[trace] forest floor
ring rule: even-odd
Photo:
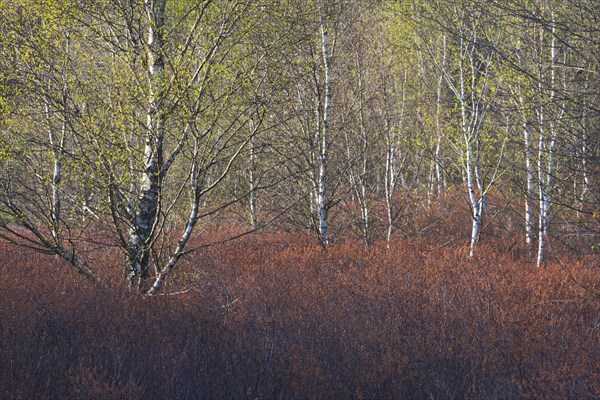
[[[423,239],[399,239],[389,243],[378,243],[367,249],[359,241],[334,244],[326,253],[308,234],[290,231],[255,234],[224,244],[207,247],[187,257],[160,296],[146,297],[129,292],[118,285],[111,290],[85,281],[56,259],[0,243],[0,399],[296,399],[312,398],[335,399],[595,399],[600,398],[600,283],[597,257],[554,256],[542,269],[511,247],[491,238],[481,245],[474,260],[467,260],[465,246],[442,245]],[[121,279],[119,272],[106,272],[105,279]]]

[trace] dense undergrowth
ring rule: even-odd
[[[465,248],[440,245],[424,239],[407,239],[378,244],[367,250],[359,242],[338,243],[325,252],[309,236],[296,232],[251,235],[238,240],[207,248],[188,257],[162,295],[149,298],[87,283],[56,259],[0,244],[0,399],[196,399],[347,398],[368,399],[591,399],[600,397],[600,283],[596,258],[557,257],[540,269],[499,242],[489,239],[480,247],[476,259],[467,262]],[[106,270],[104,280],[120,279],[118,272]]]

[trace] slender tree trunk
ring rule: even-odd
[[[251,228],[254,230],[258,228],[257,204],[256,183],[256,147],[255,138],[253,137],[250,142],[249,173],[249,191],[250,189],[249,197],[249,201],[251,224]]]
[[[537,267],[539,267],[543,264],[547,238],[549,227],[550,215],[549,211],[553,200],[552,192],[554,187],[554,176],[556,165],[555,155],[557,142],[557,133],[555,129],[552,130],[549,148],[547,150],[547,166],[544,172],[546,178],[540,186],[540,193],[539,197],[540,201],[538,243]]]
[[[582,187],[580,197],[581,208],[583,208],[590,190],[590,172],[588,162],[589,153],[588,144],[588,109],[589,105],[588,104],[587,93],[583,103],[582,120],[582,126],[583,132],[582,132],[581,155],[582,179]],[[585,92],[588,93],[589,89],[589,80],[586,78],[585,85]]]
[[[476,245],[478,241],[481,227],[483,210],[481,202],[476,193],[476,180],[479,176],[478,169],[478,157],[474,154],[476,150],[475,141],[476,137],[477,121],[475,99],[470,99],[472,105],[471,109],[468,109],[466,89],[466,83],[464,59],[471,56],[465,46],[467,46],[461,38],[461,58],[459,72],[459,97],[461,116],[461,123],[463,136],[465,147],[465,163],[466,183],[472,211],[472,225],[470,243],[470,250],[469,257],[473,257]],[[471,96],[474,96],[473,90]],[[468,115],[469,111],[472,114]]]
[[[588,156],[589,158],[588,149],[588,143],[587,145],[588,139],[587,134],[588,133],[584,132],[582,142],[582,173],[583,177],[582,188],[580,196],[582,205],[587,201],[587,197],[590,191],[589,189],[590,185],[590,172],[588,162]]]
[[[52,204],[50,216],[51,220],[51,234],[56,245],[60,246],[61,239],[60,234],[61,206],[61,195],[62,167],[62,154],[64,147],[64,143],[66,132],[66,121],[62,121],[59,136],[55,131],[52,120],[52,112],[47,101],[45,107],[46,118],[49,126],[49,130],[48,134],[51,148],[53,169],[51,188],[52,192]]]
[[[472,226],[470,244],[470,257],[473,257],[476,245],[478,241],[480,232],[484,208],[482,206],[482,199],[478,199],[475,189],[474,175],[473,170],[472,150],[470,142],[469,144],[468,142],[466,152],[466,165],[467,163],[466,171],[467,187],[472,210]]]
[[[544,156],[546,152],[545,145],[544,111],[541,109],[538,110],[538,122],[540,126],[540,129],[538,141],[538,157],[537,161],[538,183],[538,200],[539,204],[538,225],[538,238],[537,261],[537,267],[541,266],[543,262],[543,257],[546,243],[545,242],[547,230],[547,222],[548,198],[546,190],[544,168]]]
[[[403,76],[401,103],[397,120],[386,113],[384,120],[385,126],[386,152],[386,156],[384,186],[386,203],[387,227],[386,239],[389,246],[394,228],[395,221],[394,208],[394,195],[396,188],[398,175],[403,176],[398,171],[397,158],[403,159],[399,154],[399,145],[396,133],[394,133],[394,126],[399,128],[404,125],[404,121],[406,110],[406,97],[407,73],[405,70]],[[394,90],[396,90],[396,83],[394,83]]]
[[[184,250],[193,232],[197,222],[201,203],[202,188],[201,181],[199,174],[199,167],[197,162],[199,149],[199,144],[196,138],[194,149],[192,169],[190,174],[190,178],[192,191],[192,198],[190,206],[190,213],[183,233],[178,243],[174,253],[170,257],[165,267],[159,272],[147,294],[152,295],[158,291],[169,273],[184,254]]]
[[[361,155],[362,159],[360,175],[358,181],[360,188],[358,192],[359,201],[361,208],[361,213],[363,237],[366,246],[371,246],[371,240],[370,207],[370,196],[366,181],[369,170],[368,154],[369,146],[368,134],[366,125],[364,112],[365,106],[363,92],[363,75],[361,59],[357,52],[356,62],[358,74],[359,106],[359,114],[361,138]]]
[[[368,165],[366,157],[366,144],[363,144],[363,151],[365,151],[365,158],[363,161],[362,176],[360,180],[361,186],[361,210],[363,225],[363,238],[367,247],[371,245],[371,238],[370,207],[369,195],[367,186],[365,181],[367,173],[367,165]],[[364,138],[365,142],[366,142],[366,137]]]
[[[319,213],[320,206],[319,191],[319,170],[321,159],[321,153],[320,149],[321,145],[321,127],[322,121],[321,114],[320,96],[317,96],[317,104],[315,107],[314,113],[317,125],[314,134],[314,138],[312,143],[312,147],[310,151],[311,179],[311,199],[310,203],[311,209],[311,216],[310,227],[320,236]]]
[[[62,161],[65,144],[67,129],[67,116],[66,112],[62,114],[62,119],[58,133],[55,129],[55,125],[53,121],[53,111],[49,101],[46,97],[44,101],[46,118],[48,125],[48,135],[51,148],[53,165],[52,187],[52,204],[50,216],[51,218],[51,232],[55,245],[60,247],[62,239],[60,234],[62,198],[61,187],[63,172],[63,166]],[[66,108],[68,101],[67,92],[68,88],[67,75],[69,51],[70,42],[68,36],[65,40],[65,56],[62,67],[62,82],[61,95],[62,107]]]
[[[524,141],[526,156],[526,175],[527,173],[526,181],[527,189],[525,205],[525,217],[526,239],[526,243],[528,246],[532,246],[535,237],[534,228],[534,210],[535,188],[535,175],[533,165],[533,150],[531,142],[531,128],[529,124],[525,122],[524,131]]]
[[[385,123],[386,135],[386,156],[385,171],[384,184],[386,204],[386,211],[388,223],[387,230],[386,239],[389,244],[393,231],[394,222],[393,213],[393,197],[396,185],[395,176],[395,150],[393,134],[390,122],[386,119]]]
[[[538,267],[542,266],[544,261],[545,251],[547,244],[548,227],[550,218],[549,212],[552,201],[552,194],[554,186],[554,176],[556,165],[556,159],[555,155],[558,137],[558,125],[561,118],[557,113],[550,116],[553,120],[548,123],[550,134],[549,143],[547,147],[546,143],[548,139],[545,135],[545,124],[543,110],[540,110],[539,118],[540,120],[540,131],[538,161],[539,207],[538,247],[537,262]],[[554,110],[554,103],[556,99],[556,82],[557,50],[555,32],[555,25],[553,20],[552,26],[551,49],[550,82],[550,91],[549,102],[551,110]],[[540,33],[540,44],[543,44],[543,31],[541,28]],[[542,89],[542,80],[540,75],[540,92]],[[546,161],[544,167],[544,158]],[[562,110],[558,113],[562,114]]]
[[[322,128],[320,134],[320,163],[318,181],[319,217],[319,231],[322,245],[326,248],[329,243],[328,226],[328,192],[327,188],[328,174],[328,154],[330,138],[331,110],[331,104],[333,87],[332,66],[332,62],[330,52],[328,34],[328,29],[323,13],[322,7],[320,4],[320,27],[322,47],[322,54],[324,66],[325,90],[324,96]]]
[[[534,212],[535,190],[535,175],[533,157],[533,148],[531,140],[531,126],[525,114],[523,98],[521,94],[519,97],[520,105],[523,115],[523,127],[525,154],[526,178],[525,214],[525,222],[526,244],[528,247],[532,245],[535,237],[534,229]]]
[[[526,177],[524,214],[525,220],[525,242],[528,253],[532,250],[532,247],[535,240],[535,209],[534,207],[536,195],[535,168],[534,161],[534,149],[532,141],[532,128],[530,120],[527,113],[525,101],[523,95],[524,89],[522,83],[518,81],[516,92],[513,89],[513,93],[517,98],[517,106],[520,110],[522,121],[523,140],[525,161]],[[521,68],[525,68],[523,59],[519,54],[518,58]],[[530,258],[530,253],[527,257]]]
[[[128,239],[128,260],[126,268],[126,279],[130,287],[141,287],[148,270],[150,258],[150,253],[160,207],[161,185],[161,178],[163,159],[164,122],[165,117],[163,111],[164,103],[163,83],[164,77],[164,61],[163,57],[164,45],[163,31],[166,0],[145,0],[145,8],[149,24],[147,51],[149,95],[144,158],[144,167],[141,180],[139,201]]]
[[[444,78],[441,72],[438,81],[436,103],[436,131],[437,135],[436,140],[435,155],[434,153],[435,161],[435,175],[437,183],[437,197],[439,199],[445,189],[445,183],[442,177],[441,150],[442,140],[442,125],[441,121],[442,115],[442,87]],[[446,67],[446,37],[444,34],[443,39],[443,50],[441,66],[444,70]]]

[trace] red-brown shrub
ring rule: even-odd
[[[527,399],[591,399],[600,397],[600,287],[596,259],[551,260],[546,267],[538,269],[523,259],[516,259],[508,246],[491,237],[482,243],[474,260],[466,260],[466,248],[444,246],[422,238],[376,244],[368,249],[358,242],[341,243],[325,252],[312,237],[298,231],[248,236],[192,254],[179,268],[164,293],[189,289],[186,293],[145,298],[122,290],[97,287],[81,279],[56,259],[0,244],[0,398],[163,399],[233,398],[252,399],[286,398]]]

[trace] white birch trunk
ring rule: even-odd
[[[522,88],[519,84],[519,104],[521,109],[523,122],[523,139],[525,156],[526,176],[525,216],[525,224],[526,244],[528,248],[533,244],[535,236],[534,213],[535,190],[535,186],[534,155],[531,137],[531,126],[526,115],[524,100],[522,94]]]
[[[52,155],[53,171],[51,187],[52,193],[52,204],[50,216],[51,229],[51,233],[54,243],[57,247],[61,247],[61,237],[60,233],[61,225],[61,205],[62,199],[61,186],[63,171],[62,159],[65,148],[65,144],[67,129],[67,119],[66,112],[63,116],[57,133],[53,119],[53,113],[48,98],[44,98],[44,103],[46,118],[48,126],[48,134]],[[62,106],[66,108],[68,100],[67,95],[67,74],[69,51],[69,36],[65,40],[65,57],[62,67],[62,94]]]
[[[322,121],[322,128],[320,132],[320,161],[318,181],[319,217],[319,231],[321,240],[321,244],[325,247],[329,244],[328,225],[328,190],[327,186],[328,174],[328,154],[330,138],[331,108],[332,93],[333,89],[332,63],[329,46],[328,31],[321,4],[319,4],[320,12],[320,26],[322,49],[321,47],[324,67],[325,88]]]
[[[60,135],[56,135],[52,120],[52,112],[48,103],[46,100],[45,108],[45,112],[49,130],[48,135],[51,148],[53,171],[51,186],[52,196],[52,203],[50,217],[50,225],[51,234],[56,245],[60,245],[61,240],[60,235],[61,203],[61,189],[60,187],[62,179],[62,153],[64,148],[64,144],[66,129],[66,121],[61,122]]]
[[[386,153],[386,158],[384,182],[384,187],[386,203],[387,227],[386,239],[389,247],[394,228],[396,216],[394,213],[394,196],[397,185],[397,178],[402,176],[399,171],[404,163],[400,150],[397,134],[394,132],[394,128],[400,129],[404,124],[404,120],[406,112],[406,98],[407,72],[404,71],[402,86],[401,104],[397,114],[397,119],[387,114],[384,119],[385,127]],[[394,91],[397,91],[397,86],[394,82]],[[400,166],[398,161],[400,158]]]
[[[310,224],[311,230],[314,230],[320,236],[319,213],[320,208],[319,189],[319,168],[321,159],[320,155],[321,153],[320,149],[321,145],[321,123],[320,98],[317,97],[317,104],[314,111],[316,125],[312,147],[310,152],[311,177],[312,181],[311,200],[310,204],[311,208],[311,219]]]
[[[200,178],[200,172],[202,169],[199,158],[199,149],[200,145],[198,137],[195,140],[192,165],[190,175],[191,190],[192,194],[190,204],[190,213],[183,233],[174,252],[170,256],[167,263],[157,274],[147,294],[152,295],[158,291],[166,278],[173,269],[177,263],[186,253],[185,249],[197,223],[198,218],[202,203],[202,198],[209,192],[222,182],[230,171],[234,162],[239,156],[243,150],[254,136],[257,128],[254,128],[252,134],[240,144],[235,153],[231,155],[225,168],[221,174],[214,178],[211,183],[204,185],[207,177]],[[190,129],[188,125],[185,130]]]
[[[472,225],[470,241],[470,257],[474,256],[475,248],[479,240],[482,225],[486,209],[486,195],[496,178],[497,169],[487,186],[484,185],[479,156],[479,145],[482,125],[486,115],[487,107],[483,102],[483,93],[486,87],[485,82],[477,84],[480,72],[475,60],[475,54],[476,50],[473,43],[465,43],[464,39],[460,39],[460,46],[461,56],[459,68],[459,90],[453,89],[459,100],[460,105],[462,130],[465,148],[464,159],[464,170],[472,214]],[[471,40],[476,41],[478,36],[473,31]],[[502,154],[498,162],[498,169],[502,160]]]
[[[580,197],[581,208],[583,208],[586,202],[589,193],[590,183],[590,172],[588,162],[588,116],[588,112],[587,95],[584,104],[582,119],[582,125],[583,131],[582,135],[581,154],[582,178],[582,187]],[[585,87],[586,94],[589,90],[589,82],[586,78]]]
[[[545,127],[544,112],[541,106],[539,112],[540,134],[538,149],[539,212],[537,266],[541,267],[544,261],[545,251],[547,244],[547,238],[549,227],[550,214],[549,213],[552,201],[552,193],[554,186],[554,176],[556,165],[556,159],[555,155],[558,137],[558,128],[560,120],[562,117],[562,110],[556,115],[551,115],[552,121],[549,121],[550,143],[546,145],[548,139],[545,134]],[[550,83],[550,90],[549,103],[552,110],[554,109],[554,104],[556,96],[555,88],[556,82],[557,52],[554,18],[553,19],[552,25],[551,48]],[[540,45],[543,45],[543,34],[544,30],[540,28]],[[539,77],[540,93],[543,88],[542,76]]]
[[[534,218],[535,182],[535,175],[533,165],[533,148],[531,142],[531,127],[526,121],[523,128],[524,136],[524,142],[526,157],[526,186],[525,213],[526,246],[531,246],[533,243],[535,235],[534,230]]]
[[[386,239],[388,243],[390,243],[394,225],[393,206],[393,197],[396,185],[395,174],[395,148],[391,124],[386,117],[385,125],[386,133],[386,156],[385,171],[384,184],[386,204],[386,211],[388,223],[387,230]]]
[[[250,189],[249,197],[249,201],[251,224],[251,229],[255,231],[258,227],[257,202],[256,187],[256,145],[254,137],[250,141],[249,172],[249,191]]]
[[[150,252],[153,240],[160,206],[161,184],[161,178],[163,159],[164,121],[163,105],[164,63],[163,57],[164,45],[163,32],[165,7],[167,0],[145,0],[145,8],[149,25],[147,50],[149,95],[144,158],[144,166],[140,188],[140,197],[130,231],[127,250],[128,260],[126,268],[126,279],[130,287],[140,287],[147,273],[150,257]]]
[[[357,52],[356,62],[358,75],[359,105],[359,114],[361,138],[361,170],[358,180],[359,188],[357,188],[357,193],[361,209],[361,216],[363,239],[366,246],[371,246],[370,208],[370,196],[366,181],[369,170],[368,153],[369,142],[364,113],[365,104],[364,103],[363,93],[364,89],[363,84],[363,76],[361,60]]]
[[[437,135],[436,140],[435,155],[434,153],[435,161],[435,174],[437,185],[437,197],[440,198],[445,188],[445,183],[442,177],[441,150],[442,140],[442,126],[441,122],[442,98],[443,73],[441,73],[438,82],[436,97],[436,131]],[[441,65],[442,69],[446,69],[446,61],[447,57],[446,52],[446,37],[444,34],[443,39],[443,49]]]
[[[198,142],[196,139],[193,156],[194,160],[190,174],[190,178],[192,190],[192,198],[190,206],[190,213],[183,233],[174,252],[170,257],[164,268],[159,272],[147,294],[152,295],[159,290],[167,276],[171,271],[179,260],[183,257],[185,248],[197,223],[201,202],[202,189],[200,181],[198,165],[196,161],[198,157]]]
[[[476,187],[474,169],[478,167],[474,156],[475,146],[475,132],[474,121],[476,121],[474,113],[476,110],[470,109],[471,115],[468,117],[468,109],[466,89],[466,83],[464,59],[470,56],[468,49],[466,49],[463,39],[461,39],[461,56],[459,72],[459,80],[460,88],[459,96],[461,115],[461,123],[463,136],[465,147],[465,169],[467,189],[471,206],[472,216],[472,225],[470,241],[470,250],[469,257],[473,257],[476,244],[478,240],[481,224],[482,210],[481,205],[476,193],[475,188]],[[472,108],[474,108],[475,99],[471,99]]]
[[[588,164],[588,149],[587,140],[588,140],[586,131],[584,132],[582,142],[582,169],[583,179],[582,188],[580,196],[582,205],[586,202],[588,195],[590,191],[589,189],[590,185],[590,172]]]
[[[555,156],[557,140],[557,133],[555,129],[552,130],[549,148],[545,150],[547,151],[547,163],[545,171],[543,173],[546,179],[541,181],[539,197],[540,202],[539,221],[538,244],[537,266],[539,267],[543,264],[547,239],[549,228],[550,213],[549,213],[552,202],[552,193],[554,186],[554,176],[556,164]]]
[[[363,161],[362,176],[360,180],[361,186],[361,210],[363,225],[363,238],[367,247],[371,245],[371,236],[370,213],[369,207],[370,205],[370,201],[367,187],[365,181],[368,165],[366,156],[365,152],[365,157]],[[366,151],[366,135],[364,138],[363,151]]]
[[[48,123],[48,139],[50,143],[52,158],[52,206],[50,214],[51,232],[54,245],[60,248],[62,240],[60,232],[61,228],[62,196],[61,189],[61,185],[63,174],[63,167],[62,160],[65,149],[65,142],[67,134],[67,118],[66,113],[62,115],[62,120],[60,123],[60,128],[56,129],[53,120],[53,111],[47,98],[44,98],[44,105],[47,123]],[[69,53],[70,39],[67,34],[64,48],[65,54],[62,67],[62,72],[61,77],[62,81],[61,96],[62,107],[67,107],[68,100],[67,93],[67,72],[69,60]]]
[[[480,232],[484,208],[482,206],[481,199],[478,199],[475,189],[474,175],[473,171],[474,167],[473,165],[472,154],[473,151],[471,143],[467,143],[466,156],[466,170],[467,188],[472,210],[472,226],[470,242],[470,251],[469,256],[473,257],[476,245],[478,241]]]

